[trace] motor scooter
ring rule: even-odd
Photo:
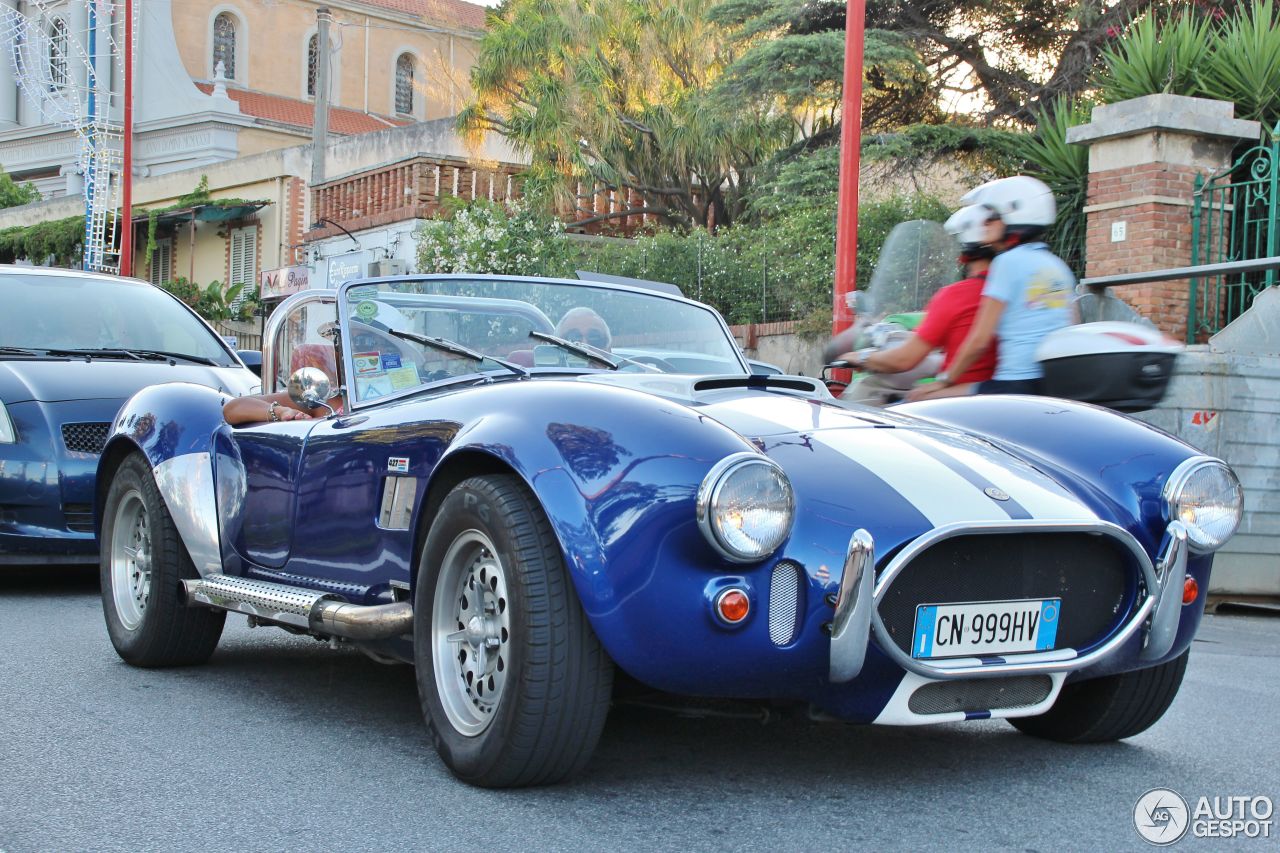
[[[822,378],[833,395],[845,402],[881,407],[901,402],[912,388],[935,377],[942,364],[942,352],[934,351],[912,370],[894,374],[855,373],[849,384],[836,379],[835,370],[851,370],[851,364],[835,357],[851,350],[864,354],[890,349],[905,342],[923,319],[925,306],[936,291],[960,278],[956,263],[961,247],[937,222],[918,220],[897,225],[887,237],[868,288],[854,295],[855,324],[832,339],[825,348]],[[1035,353],[1044,370],[1045,395],[1092,403],[1126,413],[1150,410],[1164,398],[1181,344],[1159,331],[1106,289],[1079,288],[1073,306],[1076,323],[1047,335]]]

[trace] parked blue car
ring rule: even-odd
[[[177,381],[198,383],[230,393],[243,394],[259,382],[211,328],[177,299],[146,282],[59,269],[1,266],[0,277],[0,564],[95,563],[98,559],[93,520],[94,483],[98,460],[117,410],[137,391],[152,384]]]
[[[213,654],[227,613],[361,648],[376,660],[415,663],[424,715],[441,756],[458,778],[496,787],[554,783],[582,769],[593,751],[610,705],[615,671],[665,693],[791,703],[825,718],[896,726],[1005,717],[1024,732],[1066,742],[1128,738],[1155,723],[1175,699],[1204,604],[1213,554],[1235,531],[1241,514],[1241,487],[1227,465],[1137,421],[1085,404],[1018,396],[939,400],[882,411],[838,403],[816,379],[752,375],[720,315],[678,295],[608,283],[485,276],[422,276],[359,281],[287,299],[267,324],[262,376],[309,407],[338,392],[342,403],[326,418],[230,427],[222,420],[223,393],[192,385],[156,385],[132,397],[117,417],[98,469],[103,604],[111,641],[124,660],[139,666],[194,665]]]

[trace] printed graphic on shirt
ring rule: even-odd
[[[1063,309],[1068,307],[1071,294],[1071,288],[1069,283],[1054,275],[1054,271],[1049,269],[1037,271],[1028,282],[1025,293],[1026,307],[1031,310],[1042,310]]]

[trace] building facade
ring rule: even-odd
[[[142,179],[299,144],[311,136],[318,64],[317,9],[330,9],[330,133],[339,138],[453,115],[468,95],[467,79],[484,25],[484,7],[456,0],[372,0],[319,3],[312,0],[231,0],[207,4],[151,0],[138,4],[135,100],[135,176]],[[0,163],[16,180],[33,182],[46,198],[80,192],[79,139],[51,108],[56,98],[83,95],[89,76],[89,17],[87,0],[0,0],[7,7],[30,18],[45,51],[33,72],[48,78],[38,87],[20,86],[16,44],[9,45],[0,68]],[[115,116],[122,116],[121,79],[106,46],[122,32],[122,6],[101,6],[94,35],[97,49],[93,64],[100,86],[113,92],[103,105]]]

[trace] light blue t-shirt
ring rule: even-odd
[[[1071,300],[1076,279],[1065,263],[1050,251],[1044,242],[1020,245],[996,257],[991,264],[983,295],[1003,302],[1005,306],[997,328],[998,358],[994,380],[1019,380],[1040,378],[1044,372],[1035,358],[1035,351],[1045,336],[1071,323]]]

